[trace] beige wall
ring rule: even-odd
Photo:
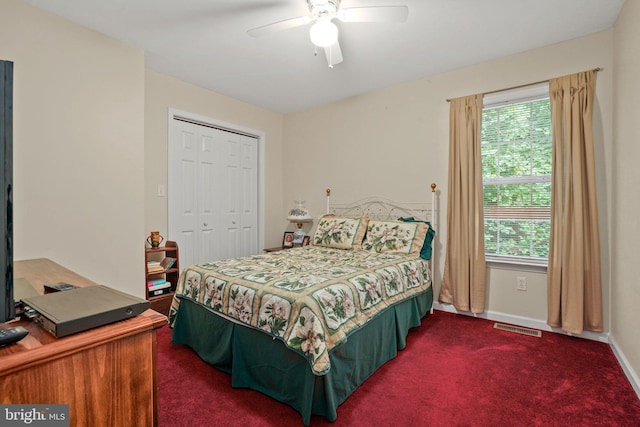
[[[264,176],[265,222],[264,239],[266,247],[276,246],[281,241],[284,224],[282,220],[284,216],[282,197],[282,158],[283,116],[198,87],[147,69],[145,76],[145,198],[145,231],[159,230],[164,237],[171,239],[167,232],[167,197],[158,196],[158,183],[167,187],[167,147],[168,109],[174,109],[217,121],[264,132],[265,171],[259,173]]]
[[[594,121],[599,180],[598,192],[601,214],[601,232],[604,243],[609,241],[607,201],[610,195],[612,128],[613,29],[589,36],[381,90],[315,109],[289,114],[285,117],[284,178],[284,200],[288,201],[300,197],[307,198],[309,207],[316,216],[324,210],[324,189],[331,186],[333,201],[347,201],[370,195],[379,195],[402,201],[420,201],[430,197],[428,186],[432,181],[438,183],[439,209],[438,246],[436,250],[435,292],[439,292],[444,262],[442,245],[446,240],[446,220],[449,105],[445,99],[521,85],[598,67],[604,68],[597,76],[596,101]],[[546,323],[546,274],[506,270],[490,270],[488,274],[487,309],[492,312]],[[607,248],[603,252],[605,322],[608,329],[609,254]],[[525,292],[516,290],[516,276],[526,276],[529,290]]]
[[[640,129],[637,124],[640,114],[640,107],[636,98],[640,97],[640,56],[637,51],[640,44],[640,1],[626,1],[615,27],[615,69],[614,140],[615,144],[613,168],[613,207],[610,220],[612,225],[612,237],[610,244],[612,256],[611,295],[611,334],[614,341],[635,371],[635,387],[640,387],[640,334],[640,318],[638,309],[640,305],[640,281],[638,277],[638,242],[640,235],[639,213],[640,209],[640,174],[638,170],[638,161],[640,157]],[[640,388],[635,390],[640,394]]]
[[[144,237],[144,61],[143,52],[15,0],[3,0],[0,6],[0,58],[14,62],[14,259],[49,258],[95,281],[139,296],[143,295],[144,268],[143,247]]]

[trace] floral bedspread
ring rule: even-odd
[[[387,253],[377,253],[361,250],[349,250],[312,246],[247,257],[224,260],[187,267],[181,274],[168,319],[173,324],[182,298],[192,299],[218,314],[236,322],[265,332],[283,341],[286,346],[307,358],[315,374],[322,375],[330,370],[329,351],[347,339],[348,335],[361,327],[387,307],[426,291],[431,284],[428,262],[414,255]]]

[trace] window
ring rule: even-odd
[[[545,266],[547,262],[549,248],[552,156],[552,140],[550,106],[547,85],[485,97],[482,121],[482,160],[485,227],[485,248],[487,261],[491,261]]]

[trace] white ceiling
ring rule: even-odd
[[[286,113],[321,105],[382,88],[597,32],[613,27],[624,0],[342,0],[341,7],[408,5],[409,15],[406,23],[337,23],[344,62],[328,69],[323,50],[314,57],[314,48],[308,37],[308,25],[287,30],[259,38],[248,37],[246,30],[270,23],[308,14],[307,0],[23,0],[145,51],[145,65],[151,69],[272,111]]]

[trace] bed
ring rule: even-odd
[[[350,204],[332,204],[327,189],[327,213],[320,218],[308,246],[240,258],[222,260],[186,267],[181,274],[169,314],[170,325],[173,329],[172,343],[188,345],[205,361],[231,375],[233,387],[251,388],[289,405],[299,412],[305,425],[309,425],[312,415],[321,415],[333,422],[337,417],[337,408],[365,380],[406,346],[406,338],[410,328],[419,326],[423,317],[431,310],[433,299],[431,280],[435,210],[435,183],[430,204],[401,204],[381,198],[369,198]]]

